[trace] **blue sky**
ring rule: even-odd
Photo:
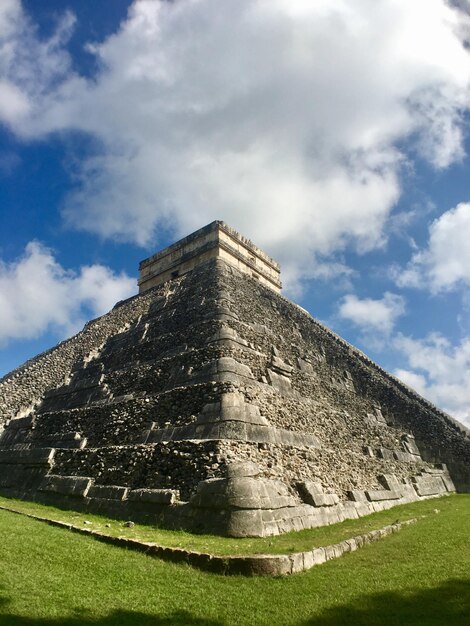
[[[433,402],[470,424],[470,191],[469,186],[470,54],[469,0],[355,0],[177,0],[173,2],[116,0],[2,0],[0,7],[0,375],[80,329],[87,320],[108,311],[116,301],[135,293],[138,261],[213,219],[224,219],[281,262],[286,294]]]

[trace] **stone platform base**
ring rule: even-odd
[[[0,487],[0,495],[49,504],[62,508],[96,513],[120,519],[132,520],[177,529],[236,537],[264,537],[337,523],[349,519],[354,519],[401,504],[444,495],[456,491],[445,467],[430,469],[406,482],[400,481],[393,475],[378,476],[384,489],[348,492],[349,499],[341,501],[336,494],[324,493],[320,483],[304,482],[297,485],[297,496],[281,481],[263,478],[257,465],[250,462],[239,462],[227,466],[227,477],[201,481],[189,502],[180,502],[178,490],[164,489],[131,489],[125,486],[97,484],[89,477],[46,474],[40,477],[34,471],[35,488],[25,490],[12,485]]]
[[[312,549],[307,551],[288,554],[269,554],[245,556],[221,556],[182,549],[166,547],[159,544],[121,537],[116,537],[91,529],[26,513],[21,513],[11,508],[0,505],[0,509],[23,515],[59,528],[64,528],[73,532],[90,536],[102,542],[116,545],[141,552],[160,559],[173,562],[184,562],[200,569],[224,575],[267,576],[277,576],[293,574],[308,570],[327,561],[341,557],[346,553],[355,551],[365,546],[400,530],[404,527],[417,522],[416,518],[392,524],[342,541],[338,543]]]

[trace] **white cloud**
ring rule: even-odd
[[[0,4],[0,121],[10,125],[20,133],[23,125],[36,116],[40,117],[44,116],[50,97],[57,93],[58,88],[64,88],[71,75],[71,59],[64,48],[72,31],[75,19],[70,12],[65,12],[56,26],[55,33],[47,40],[39,40],[35,26],[23,11],[19,0],[3,0]]]
[[[441,335],[434,333],[419,341],[399,334],[394,341],[394,346],[406,357],[409,369],[398,369],[394,373],[408,385],[458,419],[470,426],[470,337],[465,338],[457,345],[453,345]]]
[[[75,171],[77,187],[65,202],[64,213],[69,224],[103,235],[153,245],[161,228],[171,228],[181,235],[215,218],[225,219],[264,247],[288,267],[291,280],[310,274],[313,263],[349,246],[361,252],[384,244],[384,225],[400,194],[400,167],[406,157],[396,146],[412,139],[424,158],[438,168],[462,157],[462,115],[469,105],[470,62],[462,41],[468,30],[468,17],[442,0],[317,0],[309,3],[304,0],[180,0],[176,2],[141,0],[133,4],[119,31],[103,42],[89,46],[101,68],[93,80],[73,73],[63,45],[74,21],[67,13],[52,39],[41,42],[16,1],[9,0],[0,7],[0,73],[22,105],[15,108],[8,97],[0,109],[0,118],[25,139],[42,137],[51,132],[77,129],[92,134],[100,143]]]
[[[446,212],[432,223],[429,230],[429,240],[427,248],[414,254],[409,264],[404,270],[395,267],[393,272],[397,285],[402,286],[428,288],[435,293],[470,284],[470,203],[460,203],[454,208]]]
[[[30,242],[27,246],[23,257],[9,264],[0,262],[0,345],[5,344],[11,339],[24,339],[37,337],[51,328],[63,336],[76,332],[90,315],[97,316],[106,312],[119,300],[130,296],[136,291],[135,280],[123,274],[115,275],[107,267],[96,265],[82,267],[78,273],[66,270],[56,261],[51,251],[37,242]]]
[[[343,297],[340,302],[338,312],[340,317],[350,321],[362,330],[368,333],[378,332],[388,334],[392,331],[397,318],[405,313],[405,303],[404,298],[396,294],[386,292],[382,299],[372,299],[368,298],[362,299],[353,294],[349,294]]]
[[[29,103],[27,99],[16,86],[7,81],[0,81],[0,118],[9,123],[13,123],[22,118],[29,112]]]
[[[402,380],[406,384],[413,389],[418,393],[424,397],[426,397],[427,393],[427,389],[426,378],[422,375],[415,372],[399,368],[394,371],[395,376]]]

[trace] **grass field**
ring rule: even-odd
[[[40,523],[16,514],[0,511],[0,624],[7,626],[57,626],[67,624],[78,626],[205,624],[216,626],[228,624],[257,624],[310,626],[357,625],[430,625],[441,626],[470,624],[470,496],[460,495],[411,505],[415,516],[426,515],[419,522],[379,542],[298,575],[278,579],[225,577],[199,571],[184,565],[170,564]],[[395,518],[405,519],[403,510],[394,509]],[[369,524],[384,513],[365,518]],[[377,527],[388,522],[381,520]]]
[[[197,535],[182,531],[174,531],[136,523],[133,527],[126,527],[124,522],[102,516],[61,509],[36,503],[0,497],[0,505],[19,511],[58,521],[70,523],[76,526],[100,531],[112,536],[120,536],[159,544],[170,547],[175,547],[221,555],[260,554],[276,554],[298,552],[338,542],[356,535],[380,528],[385,525],[433,513],[436,508],[435,500],[431,499],[427,501],[403,505],[355,520],[349,520],[329,526],[284,534],[276,537],[238,539],[211,535]]]

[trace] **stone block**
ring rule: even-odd
[[[381,408],[377,407],[375,409],[375,415],[377,422],[382,424],[385,425],[387,424],[386,420],[382,413]]]
[[[292,573],[292,561],[288,555],[278,555],[274,556],[262,555],[255,558],[251,559],[253,565],[250,573],[258,575],[280,576],[284,576]]]
[[[326,562],[327,558],[325,548],[321,547],[312,550],[312,558],[313,556],[314,565],[319,565],[325,562]]]
[[[315,507],[332,506],[339,503],[339,497],[335,494],[324,494],[322,484],[318,482],[305,481],[298,484],[298,489],[303,501]]]
[[[410,452],[405,452],[398,450],[393,450],[393,455],[395,459],[401,462],[416,462],[420,460],[420,457],[417,456],[409,453]]]
[[[234,510],[229,515],[227,527],[227,535],[234,537],[260,537],[264,535],[264,528],[260,510]]]
[[[262,482],[265,492],[269,497],[280,496],[289,496],[290,494],[288,487],[285,483],[279,480],[273,479],[263,479]]]
[[[358,545],[356,540],[355,538],[351,538],[344,541],[349,545],[349,551],[352,552],[357,550],[358,549]]]
[[[279,530],[277,522],[273,521],[268,521],[263,523],[264,532],[264,536],[274,536],[279,534]]]
[[[365,492],[367,497],[369,501],[374,502],[386,500],[392,500],[400,498],[400,494],[395,491],[391,490],[371,490]]]
[[[220,414],[219,419],[223,421],[246,421],[246,414],[243,406],[227,406],[222,408]]]
[[[280,374],[271,369],[267,369],[267,377],[270,384],[282,394],[291,395],[292,389],[290,378]]]
[[[80,441],[83,437],[81,433],[74,431],[60,433],[56,433],[46,436],[51,442],[62,441],[66,442],[67,441]]]
[[[118,500],[120,501],[126,499],[127,495],[129,491],[129,488],[121,486],[99,485],[92,485],[88,490],[87,497],[91,498],[95,498],[111,500]]]
[[[448,492],[455,492],[456,490],[455,486],[448,472],[444,472],[441,477],[442,480]]]
[[[276,356],[273,356],[271,362],[271,367],[276,371],[281,374],[285,376],[289,376],[293,371],[293,367],[284,362],[282,359]]]
[[[258,465],[250,461],[243,462],[239,462],[231,463],[227,465],[227,475],[229,478],[242,477],[254,477],[260,475],[260,469]]]
[[[378,476],[379,481],[386,489],[399,492],[401,486],[398,480],[394,474],[383,474]]]
[[[32,428],[34,421],[34,419],[32,415],[20,418],[15,418],[9,421],[7,428],[11,429],[15,429]]]
[[[305,481],[297,483],[297,487],[301,496],[306,495],[310,496],[312,494],[320,494],[324,493],[323,487],[321,482],[317,481]]]
[[[53,460],[55,452],[55,448],[36,448],[32,449],[25,449],[21,450],[13,449],[0,449],[0,464],[21,464],[31,466],[49,466]]]
[[[221,438],[220,435],[220,428],[218,424],[207,424],[203,431],[201,438],[206,439],[217,439]]]
[[[359,490],[351,490],[347,492],[348,499],[354,502],[364,502],[368,501],[366,496],[365,491]]]
[[[282,517],[278,522],[278,526],[280,534],[291,532],[295,530],[295,527],[293,523],[291,518],[287,517]]]
[[[312,502],[313,506],[318,507],[324,507],[324,506],[328,507],[336,505],[339,501],[339,497],[335,494],[312,494]]]
[[[315,562],[313,554],[311,551],[307,551],[309,552],[304,552],[303,555],[304,569],[307,570],[311,568],[315,565]]]
[[[336,550],[334,545],[324,546],[325,558],[326,561],[331,560],[336,558],[337,556]]]
[[[246,436],[247,440],[252,442],[275,443],[279,441],[278,432],[275,428],[271,427],[262,426],[247,424],[246,427]]]
[[[368,502],[359,502],[355,503],[355,506],[359,517],[367,515],[373,512],[372,506],[372,502],[366,501]]]
[[[299,573],[299,572],[304,571],[304,552],[294,553],[289,555],[289,558],[291,562],[290,574]]]
[[[197,509],[201,510],[206,509],[212,512],[225,510],[229,508],[227,497],[225,493],[221,494],[216,493],[211,495],[210,497],[198,493],[194,493],[190,498],[189,503],[192,509]]]
[[[210,496],[214,494],[225,494],[227,482],[226,479],[220,478],[214,478],[205,480],[198,483],[196,488],[196,492],[204,496]]]
[[[245,398],[243,394],[238,392],[230,392],[226,393],[221,396],[220,403],[220,409],[226,409],[230,407],[244,407],[246,402],[245,403]]]
[[[248,343],[238,335],[236,331],[227,325],[226,324],[222,324],[220,329],[205,342],[208,344],[215,342],[219,342],[230,347],[237,344],[245,347],[248,346]]]
[[[393,460],[394,458],[394,451],[389,449],[383,448],[378,448],[377,450],[377,454],[378,458],[381,458],[385,460]]]
[[[341,512],[345,519],[358,519],[359,515],[357,507],[357,503],[350,501],[345,501],[339,505],[341,508]]]
[[[411,454],[418,456],[420,456],[420,452],[418,447],[416,444],[415,438],[411,435],[408,434],[403,436],[402,440],[402,444],[405,450]]]
[[[246,365],[242,364],[238,362],[234,359],[230,357],[222,357],[217,360],[216,365],[216,371],[218,374],[227,372],[236,374],[242,377],[253,379],[254,378],[251,369]]]
[[[225,404],[224,400],[227,395],[236,395],[234,394],[225,394],[222,398],[220,413],[217,418],[222,421],[241,421],[252,424],[267,426],[268,422],[265,418],[260,415],[259,407],[242,402],[238,404]]]
[[[174,504],[179,498],[179,490],[159,489],[149,489],[143,488],[141,489],[133,489],[128,492],[128,500],[138,502],[166,505]]]
[[[290,431],[283,429],[276,429],[273,434],[274,436],[274,441],[278,444],[291,446],[294,445],[294,434]]]
[[[222,422],[219,426],[219,437],[222,439],[245,440],[247,439],[247,430],[245,422]]]
[[[83,497],[87,495],[89,489],[93,483],[93,479],[88,477],[52,475],[48,475],[43,479],[38,491],[51,492],[63,495],[78,497]]]
[[[276,509],[291,508],[296,505],[296,500],[290,496],[276,496],[274,497],[268,497],[265,501],[261,503],[260,508],[267,508]]]
[[[413,478],[414,487],[416,491],[419,496],[423,496],[436,495],[447,492],[445,484],[440,476],[433,476],[430,475],[426,476],[421,476]]]
[[[225,486],[225,493],[233,497],[268,497],[262,480],[258,480],[251,477],[235,477],[226,481]]]

